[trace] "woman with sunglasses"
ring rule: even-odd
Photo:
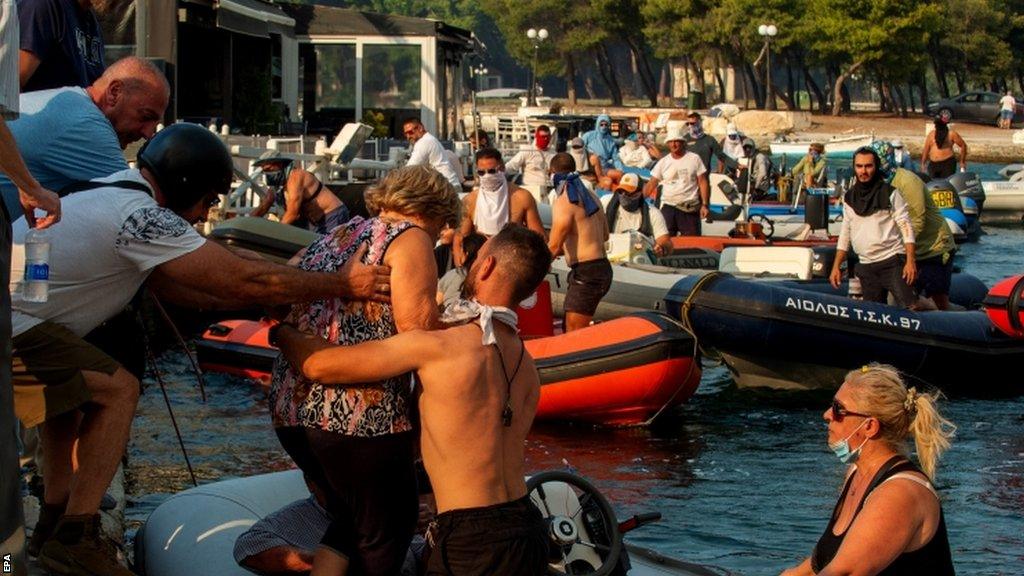
[[[914,574],[945,575],[954,573],[944,519],[938,495],[931,484],[939,457],[950,445],[956,427],[939,414],[936,403],[939,394],[918,393],[914,387],[907,388],[896,369],[886,365],[872,364],[849,373],[823,416],[828,425],[828,445],[842,463],[850,465],[843,490],[825,530],[810,556],[799,565],[783,572],[784,576],[838,574],[891,575]],[[908,455],[908,441],[913,437],[920,467],[911,462]]]

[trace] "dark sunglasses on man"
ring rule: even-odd
[[[489,169],[479,169],[476,171],[479,176],[482,176],[486,174],[493,174],[497,173],[501,171],[501,169],[497,168],[491,168]]]

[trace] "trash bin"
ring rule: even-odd
[[[805,204],[805,223],[809,225],[812,230],[827,229],[829,220],[830,192],[828,188],[808,188]]]
[[[704,109],[705,107],[705,98],[703,92],[694,90],[690,90],[687,100],[687,108],[691,110]]]

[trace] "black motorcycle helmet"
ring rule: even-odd
[[[233,162],[228,150],[217,135],[198,125],[185,123],[178,123],[161,130],[141,148],[137,156],[139,168],[146,168],[152,173],[164,196],[167,208],[179,214],[185,212],[213,193],[228,194],[233,177]]]

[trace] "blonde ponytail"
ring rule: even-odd
[[[949,448],[956,431],[956,426],[950,421],[942,416],[937,409],[937,402],[942,393],[936,392],[931,394],[917,394],[913,402],[911,427],[910,431],[913,436],[918,457],[922,469],[929,478],[934,479],[937,463],[943,452]]]

